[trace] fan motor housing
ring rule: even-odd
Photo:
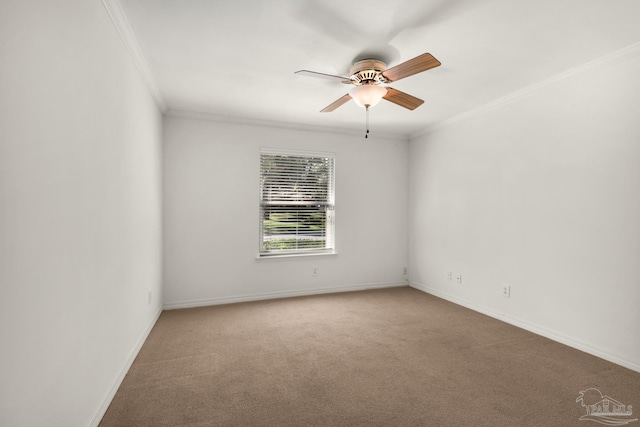
[[[370,84],[377,84],[383,83],[387,82],[382,73],[386,68],[386,64],[384,62],[374,59],[366,59],[355,62],[349,69],[350,79],[352,83],[357,85]]]

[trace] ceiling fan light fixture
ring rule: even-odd
[[[376,85],[358,85],[360,86],[355,86],[349,90],[349,94],[360,107],[367,108],[372,107],[378,104],[387,92],[387,89],[384,87]]]

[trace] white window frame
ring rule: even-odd
[[[322,255],[335,255],[335,153],[308,151],[286,150],[266,148],[261,148],[260,153],[259,178],[260,176],[259,198],[259,237],[258,258]],[[265,182],[266,177],[262,161],[270,156],[283,157],[285,162],[287,157],[294,158],[303,158],[323,159],[327,162],[329,170],[327,179],[326,188],[318,187],[325,191],[320,200],[310,200],[303,195],[304,191],[295,192],[291,191],[281,192],[282,196],[267,196],[266,191],[269,187]],[[295,215],[299,214],[298,209],[309,212],[317,208],[317,212],[324,212],[324,229],[321,235],[307,235],[303,232],[287,236],[281,235],[283,240],[295,240],[295,247],[289,248],[269,248],[268,242],[277,240],[279,235],[277,232],[272,234],[266,231],[265,220],[270,210],[269,206],[275,206],[283,212],[288,212],[286,207],[291,207],[291,212]],[[322,237],[325,245],[321,247],[305,247],[305,243],[312,246],[311,241],[319,242]],[[279,174],[269,176],[273,178]],[[301,247],[297,246],[302,243]]]

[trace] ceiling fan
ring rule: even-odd
[[[331,112],[352,99],[367,110],[367,134],[369,133],[368,124],[368,111],[370,107],[375,106],[382,98],[408,109],[413,110],[423,104],[424,101],[406,93],[390,87],[387,84],[436,67],[441,65],[440,61],[427,52],[412,59],[388,69],[385,63],[376,59],[364,59],[356,62],[349,68],[349,77],[340,76],[305,70],[296,71],[295,74],[340,81],[341,83],[353,85],[349,92],[320,111],[323,112]]]
[[[333,75],[305,70],[296,71],[295,74],[334,80],[347,84],[355,85],[348,93],[321,110],[321,112],[331,112],[348,101],[352,98],[361,106],[366,108],[375,106],[382,98],[413,111],[425,101],[385,85],[441,65],[440,61],[427,52],[412,59],[388,69],[385,63],[376,59],[364,59],[356,62],[349,68],[349,77]]]

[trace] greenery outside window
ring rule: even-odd
[[[335,158],[334,154],[290,152],[262,149],[260,155],[260,233],[259,252],[260,256],[316,254],[333,253],[335,248],[334,241],[334,170]]]

